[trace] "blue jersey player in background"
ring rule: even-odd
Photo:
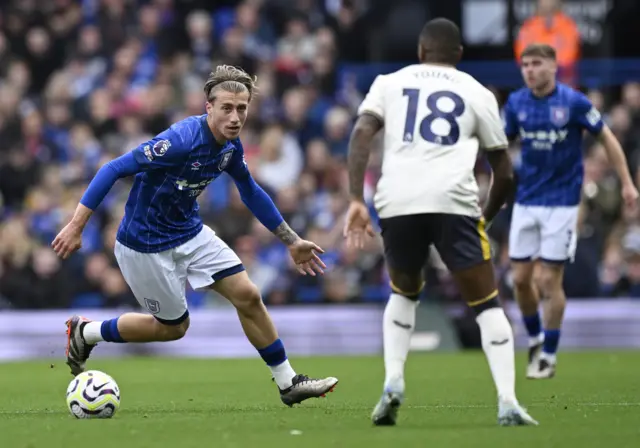
[[[124,277],[139,302],[150,314],[128,313],[117,318],[101,322],[74,316],[67,321],[68,332],[67,363],[75,376],[84,370],[86,361],[96,344],[103,341],[118,343],[168,341],[183,338],[189,326],[189,313],[185,296],[186,280],[195,289],[211,288],[228,299],[235,307],[246,335],[269,367],[280,392],[281,401],[290,406],[309,398],[323,396],[337,384],[337,378],[313,379],[295,372],[288,361],[283,344],[255,286],[249,279],[239,258],[199,217],[197,198],[205,188],[225,171],[233,178],[244,202],[257,218],[287,246],[300,273],[314,275],[325,267],[318,255],[323,250],[313,243],[300,238],[284,221],[270,198],[254,181],[247,168],[239,135],[247,116],[248,107],[255,89],[255,80],[240,69],[220,65],[210,76],[205,85],[206,115],[186,118],[123,156],[108,163],[100,169],[84,194],[70,223],[61,231],[52,244],[56,253],[64,259],[80,248],[82,231],[93,212],[119,178],[136,175],[117,236],[115,254]]]
[[[526,87],[511,94],[504,108],[505,132],[510,139],[521,138],[521,164],[517,172],[518,181],[509,237],[509,255],[511,259],[515,293],[529,336],[529,363],[526,376],[533,379],[552,378],[556,369],[556,356],[566,299],[563,289],[564,263],[573,259],[577,242],[577,224],[583,177],[583,154],[582,143],[584,131],[596,136],[606,149],[610,161],[621,179],[623,200],[631,206],[639,196],[631,178],[624,153],[619,143],[585,95],[555,80],[557,68],[555,50],[547,45],[531,45],[522,53],[521,68]],[[539,285],[541,294],[545,299],[544,328],[538,310],[539,301],[538,290],[533,280],[534,262],[537,258],[540,263]]]

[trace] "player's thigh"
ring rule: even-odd
[[[390,276],[392,291],[410,297],[418,295],[424,285],[423,270],[429,254],[429,248],[431,243],[430,230],[428,226],[428,215],[408,215],[380,219],[380,225],[384,248],[385,259]]]
[[[577,229],[578,207],[554,207],[546,210],[546,217],[542,222],[542,226],[540,258],[545,264],[562,264],[567,261],[573,260],[577,244]]]
[[[541,230],[535,214],[530,207],[515,204],[513,208],[509,234],[509,256],[512,261],[521,262],[531,261],[540,251],[541,237]]]
[[[540,271],[537,279],[537,283],[548,300],[558,295],[553,293],[563,290],[564,267],[564,263],[558,262],[552,262],[541,260],[539,269]]]
[[[249,307],[261,300],[258,289],[249,278],[241,261],[235,252],[206,225],[200,234],[191,241],[178,248],[176,253],[181,259],[180,263],[186,264],[188,281],[195,290],[213,289],[226,298],[237,308]]]
[[[173,260],[171,250],[159,253],[140,253],[116,242],[115,247],[115,255],[122,272],[124,278],[141,306],[148,310],[159,322],[168,325],[181,325],[188,319],[188,313],[184,285],[184,278],[186,272],[182,272]]]
[[[243,265],[237,254],[208,227],[204,226],[202,231],[195,238],[176,249],[175,253],[180,263],[186,266],[187,279],[194,290],[202,290],[219,281],[245,270]]]
[[[491,257],[491,249],[483,218],[476,218],[467,216],[447,214],[440,214],[438,224],[439,232],[435,238],[435,245],[445,264],[452,274],[456,282],[462,298],[471,306],[475,306],[490,302],[497,297],[497,289]]]

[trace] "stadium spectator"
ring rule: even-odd
[[[515,52],[516,60],[520,60],[521,54],[529,44],[540,43],[551,45],[556,51],[559,68],[559,79],[570,84],[574,83],[576,66],[580,56],[580,35],[576,24],[572,18],[562,12],[562,5],[561,0],[538,0],[536,15],[526,20],[519,31],[515,44]]]
[[[93,217],[83,236],[83,250],[64,264],[53,259],[47,247],[63,223],[67,222],[87,183],[100,166],[165,128],[169,123],[204,111],[203,79],[217,62],[237,64],[257,75],[259,90],[242,137],[250,170],[275,199],[287,221],[298,232],[321,243],[330,272],[323,278],[300,278],[287,262],[286,249],[252,218],[229,179],[223,177],[200,197],[201,212],[206,222],[238,252],[270,304],[386,300],[388,287],[378,239],[359,255],[345,249],[341,234],[348,189],[344,161],[351,122],[363,95],[355,77],[338,76],[341,61],[368,61],[386,19],[401,17],[416,7],[428,15],[422,2],[402,1],[403,11],[388,16],[363,2],[297,0],[268,2],[244,1],[220,8],[216,2],[151,0],[138,9],[132,0],[98,1],[96,9],[74,0],[46,2],[48,9],[39,12],[18,0],[3,2],[0,26],[0,258],[0,304],[14,308],[136,306],[113,257],[114,240],[131,179],[121,179]],[[567,269],[568,295],[631,294],[640,277],[635,275],[631,229],[640,222],[637,210],[622,210],[616,180],[599,144],[590,140],[586,143],[584,210],[576,265]],[[611,101],[609,92],[593,90],[588,93],[622,141],[635,176],[640,182],[640,83],[623,85],[619,102]],[[492,233],[502,290],[509,298],[510,274],[505,251],[508,211],[493,224]],[[457,294],[447,271],[441,268],[435,254],[429,270],[428,293],[431,299],[454,300]],[[381,163],[381,152],[373,153],[366,176],[365,198],[371,200]],[[491,179],[482,160],[477,168],[481,199]],[[553,9],[558,18],[567,18],[555,10],[557,2],[541,2],[541,12]],[[566,48],[569,61],[578,59],[577,41]],[[206,305],[208,298],[189,291],[188,299]],[[510,149],[517,164],[518,147]],[[540,16],[529,23],[545,24]],[[626,286],[614,289],[624,277]]]

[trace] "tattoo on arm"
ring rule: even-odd
[[[364,180],[370,153],[372,140],[376,133],[382,128],[383,124],[379,117],[369,114],[364,113],[359,117],[353,129],[349,143],[348,159],[349,184],[351,199],[363,200]]]
[[[288,246],[296,242],[300,237],[290,227],[286,222],[282,222],[272,233],[279,238],[284,244]]]

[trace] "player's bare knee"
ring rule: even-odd
[[[477,316],[487,309],[501,307],[498,296],[499,296],[494,274],[492,262],[488,260],[467,268],[453,271],[452,273],[462,298],[474,312]]]
[[[540,271],[538,279],[537,279],[545,297],[550,298],[562,296],[563,286],[563,269],[562,265],[545,265]]]
[[[186,334],[190,324],[190,320],[188,317],[185,321],[175,325],[159,322],[156,323],[160,326],[160,331],[162,335],[162,339],[166,341],[174,341],[183,338]]]
[[[467,303],[476,316],[478,316],[488,309],[497,308],[501,308],[501,304],[499,300],[499,293],[497,289],[490,294],[484,297],[481,297],[475,300],[469,301]]]
[[[530,289],[534,287],[533,272],[533,267],[525,264],[514,264],[512,271],[512,275],[514,287],[517,290],[526,290]]]
[[[242,286],[238,287],[234,293],[231,301],[235,308],[242,314],[249,315],[255,312],[263,307],[262,298],[259,290],[256,285],[251,282],[245,282]]]
[[[166,329],[168,337],[168,340],[178,340],[184,337],[185,336],[188,329],[188,327],[181,324],[176,326],[170,327]]]

